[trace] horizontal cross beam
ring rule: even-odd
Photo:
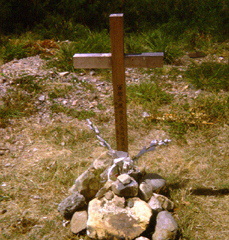
[[[94,68],[112,68],[112,54],[110,53],[86,53],[78,54],[78,53],[73,56],[73,62],[74,68],[89,68],[87,69]],[[162,52],[157,52],[155,53],[151,53],[129,54],[125,54],[124,57],[125,67],[130,68],[149,68],[162,67],[163,65],[163,61],[164,53]]]

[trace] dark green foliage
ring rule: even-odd
[[[229,70],[229,65],[215,62],[205,62],[198,65],[194,64],[186,71],[185,75],[192,84],[197,88],[206,90],[211,91],[216,91],[223,90],[228,91],[229,89],[229,80],[228,76]]]
[[[55,0],[32,1],[26,0],[22,1],[10,0],[0,0],[0,14],[1,18],[0,23],[1,28],[0,33],[18,33],[38,27],[45,30],[44,33],[46,37],[51,36],[57,38],[69,35],[70,39],[74,34],[74,29],[77,24],[88,27],[95,30],[109,29],[109,20],[108,18],[111,13],[116,13],[123,12],[125,15],[125,26],[127,32],[136,32],[144,30],[151,30],[159,27],[164,29],[168,33],[178,37],[183,33],[189,29],[194,29],[202,34],[213,33],[217,33],[221,37],[226,37],[228,33],[228,8],[228,1],[222,0],[204,0],[200,1],[186,0],[159,0],[155,1],[149,0],[116,0],[112,1],[102,0]]]

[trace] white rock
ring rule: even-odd
[[[142,236],[135,239],[136,240],[151,240],[145,237]]]
[[[57,74],[61,77],[63,77],[69,74],[69,72],[65,71],[67,72],[61,72]]]
[[[132,180],[132,178],[127,174],[122,174],[118,176],[117,179],[124,185],[129,184]]]
[[[87,234],[90,238],[101,239],[110,239],[110,237],[115,237],[118,239],[133,239],[139,236],[147,227],[150,221],[152,215],[152,211],[147,203],[143,201],[138,198],[130,198],[127,200],[118,196],[114,196],[114,197],[110,202],[105,198],[100,199],[96,199],[96,198],[89,202],[88,213],[87,230]]]

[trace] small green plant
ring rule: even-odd
[[[4,63],[8,62],[14,59],[20,59],[25,57],[29,55],[28,54],[27,49],[24,48],[25,45],[22,43],[14,43],[8,42],[3,48],[2,46],[1,53],[1,58],[2,58]]]
[[[167,122],[167,123],[169,126],[168,131],[170,135],[171,138],[180,139],[185,139],[184,137],[187,132],[189,128],[189,126],[187,124],[179,122],[173,121],[175,122]]]
[[[215,62],[205,62],[198,65],[196,64],[191,65],[185,73],[185,75],[189,82],[195,86],[196,88],[211,91],[218,91],[223,90],[228,91],[229,89],[229,80],[228,75],[229,69],[229,65]]]

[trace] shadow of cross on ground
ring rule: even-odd
[[[148,68],[163,67],[163,58],[164,54],[162,52],[154,53],[126,54],[124,54],[124,41],[123,14],[121,13],[119,14],[111,14],[109,18],[110,22],[111,53],[76,53],[73,57],[73,64],[75,68],[112,68],[113,95],[114,99],[115,121],[116,138],[117,150],[120,151],[128,152],[128,140],[127,119],[126,96],[125,69],[127,67],[131,68],[132,67]]]

